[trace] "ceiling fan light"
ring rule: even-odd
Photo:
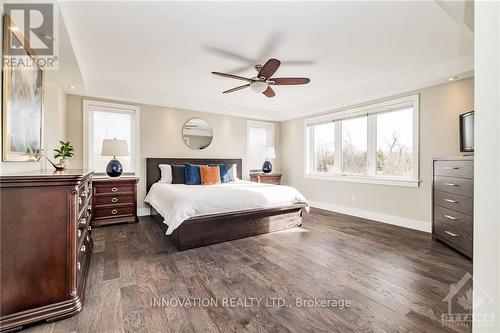
[[[256,93],[262,93],[266,90],[268,86],[267,82],[261,81],[255,81],[250,84],[250,88]]]

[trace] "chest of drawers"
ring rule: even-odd
[[[92,240],[90,222],[92,218],[92,172],[81,170],[66,170],[59,172],[49,170],[0,176],[1,221],[0,225],[1,263],[1,308],[0,331],[7,331],[20,329],[25,325],[40,321],[52,321],[78,313],[82,308],[86,279],[92,248]]]
[[[432,215],[433,223],[433,239],[438,240],[446,244],[467,256],[472,258],[473,252],[473,189],[474,185],[473,176],[474,173],[473,168],[474,161],[472,156],[463,156],[461,157],[439,158],[433,159],[433,211]]]
[[[132,223],[137,222],[137,199],[137,185],[139,178],[133,177],[103,178],[94,177],[93,186],[93,208],[94,212],[93,216],[92,225],[96,227],[110,224],[123,223]]]

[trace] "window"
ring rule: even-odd
[[[274,124],[272,123],[252,121],[247,121],[247,146],[248,162],[247,162],[249,171],[254,171],[261,170],[263,164],[267,157],[266,154],[267,147],[274,147]],[[272,163],[274,159],[270,159]]]
[[[384,184],[408,186],[418,186],[418,94],[380,103],[378,103],[354,109],[306,119],[306,177],[324,179]]]
[[[84,100],[84,167],[94,170],[96,174],[104,174],[108,163],[112,157],[110,156],[101,156],[102,143],[104,139],[122,139],[127,141],[129,156],[117,156],[123,167],[123,174],[134,174],[138,172],[139,152],[139,108],[134,106],[103,102]]]

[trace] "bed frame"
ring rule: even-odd
[[[302,213],[305,203],[298,203],[290,205],[261,209],[255,209],[226,213],[207,215],[200,217],[193,217],[186,220],[172,233],[171,239],[178,251],[223,242],[296,227],[302,225]],[[204,164],[217,164],[224,163],[237,165],[237,175],[241,180],[242,174],[242,159],[221,159],[147,158],[147,191],[161,178],[159,164],[167,164],[180,165],[185,163]],[[163,223],[163,218],[151,206],[151,214],[158,223],[165,232],[168,226]]]

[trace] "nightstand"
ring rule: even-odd
[[[253,173],[255,174],[250,174],[250,180],[253,182],[265,183],[277,185],[280,185],[281,178],[281,174],[273,173],[266,174],[264,173]]]
[[[140,178],[134,177],[93,177],[93,208],[94,214],[92,222],[92,227],[97,227],[111,224],[122,223],[133,223],[138,221],[137,214],[137,184]]]

